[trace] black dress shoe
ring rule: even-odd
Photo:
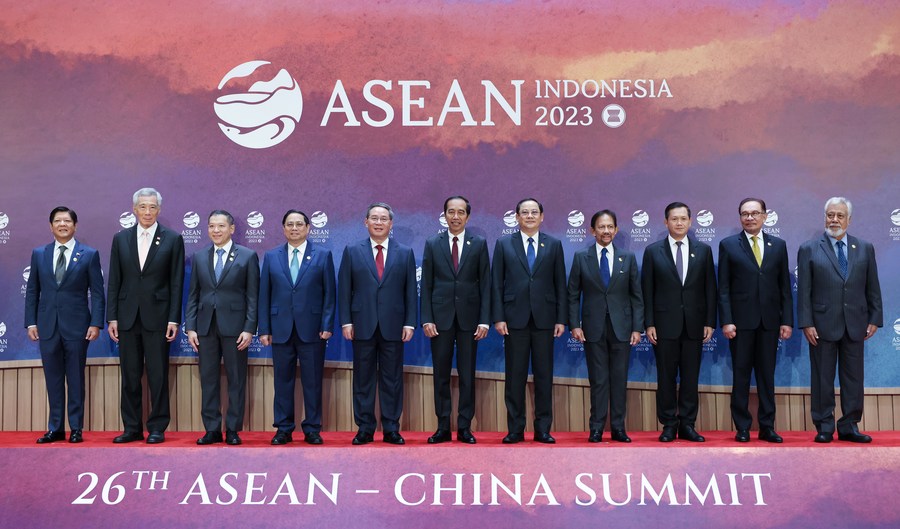
[[[686,425],[682,425],[678,431],[678,437],[681,439],[693,442],[705,442],[705,438],[696,431],[693,426]]]
[[[165,441],[164,433],[161,431],[153,431],[148,434],[147,439],[147,444],[159,444]]]
[[[470,428],[463,428],[458,430],[457,435],[457,441],[462,442],[468,444],[476,444],[476,439],[473,434]]]
[[[240,437],[236,431],[226,431],[226,444],[233,446],[241,445],[242,441]]]
[[[81,429],[75,429],[70,432],[69,441],[71,443],[79,443],[83,442],[83,435]]]
[[[113,443],[119,444],[140,441],[144,439],[143,433],[139,432],[125,432],[118,436],[113,439]]]
[[[385,432],[383,436],[383,441],[390,444],[397,445],[404,445],[405,441],[398,431],[392,431],[390,432]]]
[[[598,443],[602,442],[603,430],[599,430],[595,429],[596,430],[590,430],[588,440],[589,443]]]
[[[208,431],[201,437],[197,439],[196,444],[199,445],[209,445],[222,442],[222,436],[221,432],[217,431]]]
[[[57,431],[48,431],[41,437],[36,440],[36,444],[42,444],[51,443],[57,441],[65,440],[65,432],[61,430]]]
[[[304,441],[311,445],[323,445],[323,440],[319,432],[312,431],[304,434]]]
[[[632,441],[625,431],[621,429],[616,429],[611,431],[611,436],[612,440],[619,442],[627,443],[631,443]]]
[[[814,442],[819,443],[828,443],[832,442],[833,436],[831,433],[823,433],[821,432],[816,434],[814,438]]]
[[[516,444],[524,441],[524,435],[521,433],[508,433],[502,440],[502,444]]]
[[[366,433],[360,430],[353,439],[352,442],[353,445],[362,445],[370,443],[374,440],[372,433]]]
[[[289,432],[281,431],[277,431],[273,437],[271,441],[271,445],[283,445],[292,442],[292,434]]]
[[[857,431],[850,431],[852,432],[844,433],[838,432],[838,440],[851,442],[856,443],[871,443],[872,439],[869,435],[863,434]]]
[[[432,436],[428,437],[427,442],[429,444],[437,444],[446,442],[450,442],[452,440],[450,431],[445,429],[438,429]]]
[[[778,444],[783,443],[783,438],[772,428],[763,428],[759,430],[758,439],[769,442]]]
[[[746,443],[750,441],[750,433],[748,429],[738,429],[735,435],[735,441],[743,443]]]
[[[675,440],[676,434],[676,428],[673,426],[664,426],[662,431],[659,437],[659,442],[671,442]]]
[[[534,437],[534,441],[537,442],[547,444],[553,444],[557,441],[547,432],[535,432]]]

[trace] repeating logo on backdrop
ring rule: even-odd
[[[568,241],[574,243],[579,243],[584,241],[587,233],[587,229],[581,227],[584,223],[585,217],[582,211],[578,210],[571,210],[568,215],[567,220],[570,227],[566,231],[566,236]]]
[[[515,232],[518,225],[518,222],[516,218],[516,214],[515,210],[508,210],[504,215],[502,219],[505,226],[501,233],[502,235],[510,234]]]
[[[119,224],[123,229],[127,229],[133,227],[137,222],[134,213],[130,211],[126,211],[121,214],[119,218]]]
[[[21,295],[25,298],[27,291],[27,283],[30,277],[31,270],[31,266],[26,266],[23,270],[22,276],[23,278],[23,282],[21,286]]]
[[[264,221],[264,217],[262,213],[258,211],[251,211],[246,218],[247,225],[249,226],[245,233],[245,243],[250,244],[262,243],[265,239],[265,231],[262,227]]]
[[[326,227],[329,220],[327,214],[323,211],[315,211],[310,218],[311,228],[308,237],[312,242],[323,243],[327,241],[329,237],[329,231]]]
[[[200,242],[202,235],[202,231],[199,227],[201,218],[197,212],[193,211],[187,211],[183,217],[183,224],[185,228],[182,232],[182,236],[186,244],[195,244]]]
[[[774,236],[780,236],[780,228],[776,227],[778,222],[779,218],[777,211],[773,210],[769,210],[767,213],[767,217],[764,222],[764,226],[763,230],[764,232]]]
[[[900,317],[894,321],[893,325],[893,329],[896,335],[892,338],[892,346],[896,351],[900,351]]]
[[[219,96],[214,103],[214,110],[220,121],[219,126],[223,133],[233,142],[244,147],[255,149],[269,148],[282,142],[293,133],[301,116],[303,104],[299,83],[283,67],[269,81],[257,81],[248,86],[236,86],[263,66],[270,65],[268,61],[256,60],[243,63],[235,67],[224,76],[217,87],[221,92],[227,85],[236,89],[243,88],[243,90]]]
[[[7,328],[5,322],[0,322],[0,353],[4,353],[8,345],[8,339],[2,337],[5,335]]]
[[[633,242],[649,242],[651,234],[651,230],[648,226],[650,218],[647,211],[639,209],[633,212],[632,217],[633,228],[631,230],[630,234]]]
[[[442,211],[439,216],[438,219],[439,223],[443,229],[438,232],[442,232],[448,229],[448,221],[447,223],[445,212]]]
[[[711,227],[714,220],[714,216],[711,210],[700,210],[695,219],[698,226],[693,230],[697,240],[708,243],[712,241],[715,237],[715,228]]]
[[[893,226],[889,230],[889,237],[894,241],[900,241],[900,209],[896,209],[891,212],[890,219]]]
[[[9,230],[6,230],[10,220],[8,215],[4,212],[0,212],[0,244],[7,244],[10,236]]]

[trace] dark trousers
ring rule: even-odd
[[[505,367],[505,401],[507,409],[508,432],[513,433],[524,433],[526,417],[525,399],[529,362],[534,376],[534,404],[535,412],[534,431],[549,433],[552,423],[553,344],[553,329],[538,329],[531,319],[525,329],[508,329],[509,334],[504,337]]]
[[[590,385],[590,396],[591,406],[589,422],[589,430],[604,430],[608,409],[610,414],[610,425],[612,430],[625,430],[627,377],[629,358],[631,348],[630,343],[618,341],[615,335],[609,315],[607,313],[605,333],[600,340],[593,342],[585,342],[584,346]]]
[[[403,364],[404,342],[387,340],[382,335],[379,326],[369,340],[354,339],[352,343],[353,353],[353,405],[355,422],[362,432],[372,434],[377,426],[375,414],[376,380],[381,413],[381,423],[383,432],[399,432],[399,422],[402,411],[403,395]]]
[[[463,330],[459,328],[458,322],[455,318],[450,329],[438,329],[439,335],[431,339],[434,380],[434,400],[439,429],[449,430],[452,409],[450,384],[454,349],[455,343],[457,368],[459,380],[459,395],[457,429],[470,428],[475,406],[475,370],[477,343],[474,337],[474,330]]]
[[[225,431],[237,432],[242,430],[244,421],[247,377],[248,350],[237,351],[237,336],[228,336],[220,334],[214,314],[208,335],[198,336],[199,344],[199,366],[201,385],[201,416],[206,432],[221,432],[222,426],[220,365],[224,363],[227,382],[228,406],[225,418]]]
[[[778,344],[779,330],[768,330],[761,327],[755,329],[738,329],[735,337],[729,343],[731,352],[733,373],[733,384],[731,396],[731,413],[736,428],[749,430],[752,424],[752,418],[749,408],[749,399],[751,370],[755,374],[758,396],[758,423],[760,428],[774,428],[776,408],[775,403],[775,388],[774,377]]]
[[[689,339],[684,331],[678,339],[658,339],[654,349],[657,366],[658,387],[656,397],[658,419],[663,426],[677,427],[681,425],[694,427],[699,409],[698,385],[700,363],[702,352],[702,340]]]
[[[283,432],[292,432],[296,429],[295,416],[295,378],[299,359],[300,373],[305,415],[300,427],[304,433],[320,432],[322,428],[322,401],[323,379],[326,345],[326,340],[318,340],[312,343],[302,341],[294,328],[287,342],[272,344],[272,351],[274,386],[274,427]]]
[[[58,331],[51,338],[40,340],[39,345],[49,401],[48,431],[63,431],[65,423],[65,412],[68,411],[69,425],[72,430],[83,429],[85,389],[85,366],[89,341],[84,339],[64,340]]]
[[[819,338],[817,346],[810,346],[811,380],[811,416],[818,432],[825,433],[833,433],[835,429],[835,403],[834,382],[836,365],[840,384],[842,417],[837,421],[837,432],[846,434],[855,430],[858,422],[862,419],[864,399],[864,342],[851,340],[846,332],[840,341],[825,341]]]
[[[169,343],[166,339],[166,330],[154,331],[143,329],[139,313],[133,326],[128,330],[119,329],[119,340],[120,366],[122,378],[121,387],[121,413],[125,432],[134,433],[142,433],[142,393],[141,378],[146,364],[147,381],[149,390],[150,409],[146,426],[149,432],[164,432],[170,421],[170,401],[168,387]]]

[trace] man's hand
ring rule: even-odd
[[[804,335],[811,346],[817,346],[818,334],[816,328],[813,326],[809,327],[803,328]]]
[[[572,337],[582,343],[584,343],[586,340],[582,329],[577,327],[570,330]]]
[[[188,330],[187,335],[188,341],[194,351],[197,352],[199,351],[199,341],[197,332],[192,330]]]
[[[110,337],[114,342],[118,343],[119,341],[117,321],[109,321],[108,324],[108,333]]]
[[[89,341],[93,341],[99,336],[100,332],[100,328],[97,326],[90,326],[87,331],[85,339]]]
[[[240,351],[247,349],[252,341],[253,334],[245,331],[241,333],[238,337],[236,341],[237,345],[237,349]]]
[[[435,324],[431,323],[427,323],[423,325],[423,331],[426,337],[431,338],[438,336],[438,332]]]
[[[733,324],[728,324],[722,326],[723,335],[729,340],[735,338],[736,334],[736,326]]]
[[[506,336],[509,334],[506,322],[504,321],[500,321],[502,322],[496,322],[494,325],[496,331],[502,336]]]
[[[178,332],[178,324],[174,323],[170,323],[167,325],[166,336],[166,341],[170,342],[174,341],[177,336]]]
[[[646,335],[648,339],[652,345],[656,345],[657,343],[657,335],[656,331],[655,326],[650,326],[646,328]]]

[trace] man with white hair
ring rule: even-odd
[[[882,301],[873,244],[847,234],[852,212],[852,204],[845,197],[831,197],[825,204],[825,232],[822,237],[807,241],[800,248],[798,254],[798,324],[810,345],[811,379],[811,415],[817,431],[814,442],[831,443],[835,429],[835,397],[833,384],[836,364],[840,382],[842,416],[837,422],[838,440],[869,444],[871,437],[859,432],[858,423],[862,419],[864,398],[864,341],[870,338],[883,323]]]

